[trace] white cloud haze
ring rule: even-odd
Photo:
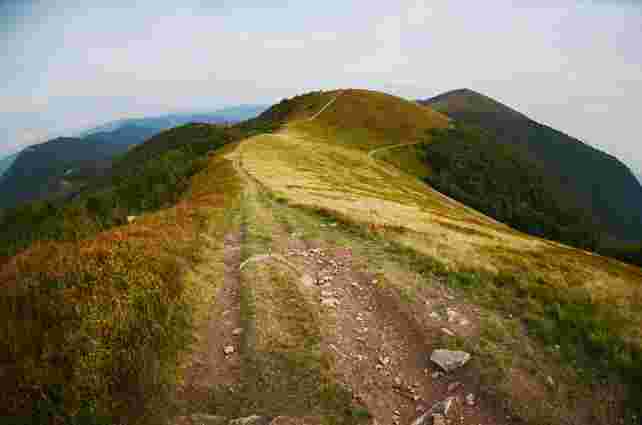
[[[502,101],[528,115],[619,157],[638,172],[642,171],[642,146],[638,126],[638,103],[642,96],[642,4],[631,1],[527,1],[489,0],[484,2],[419,0],[383,1],[209,1],[187,0],[179,3],[164,1],[12,1],[0,0],[0,79],[6,83],[0,89],[0,155],[53,135],[130,115],[158,114],[178,110],[200,110],[241,103],[268,103],[309,90],[354,87],[382,90],[411,99],[425,98],[453,88],[468,87]]]

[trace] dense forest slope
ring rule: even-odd
[[[571,197],[577,209],[584,209],[603,230],[619,239],[636,241],[642,239],[642,187],[628,168],[615,158],[590,146],[547,126],[537,123],[524,115],[483,95],[467,89],[448,92],[420,102],[437,110],[462,123],[477,126],[488,132],[500,143],[515,147],[526,153],[531,161],[538,162],[549,176],[559,181],[561,196]]]
[[[551,177],[543,165],[530,159],[520,147],[503,143],[486,131],[457,122],[451,128],[432,132],[430,142],[419,145],[423,159],[433,171],[426,179],[431,185],[452,197],[526,233],[562,242],[585,249],[596,250],[601,230],[591,216],[572,201],[573,197],[565,193],[559,181]]]
[[[61,137],[24,149],[6,172],[0,183],[0,208],[12,207],[21,202],[67,194],[78,190],[87,179],[102,174],[110,165],[110,160],[116,155],[126,152],[129,147],[140,143],[158,132],[153,129],[131,126],[125,126],[113,131],[96,133],[82,138],[73,138]]]
[[[638,425],[642,395],[642,269],[520,232],[444,195],[402,168],[377,159],[387,149],[433,142],[451,124],[444,114],[394,96],[361,89],[310,93],[280,102],[257,118],[229,128],[196,123],[167,131],[126,152],[107,173],[73,199],[27,203],[0,216],[0,277],[0,339],[10,343],[0,345],[0,417],[13,423],[110,424],[290,423],[352,425],[378,423],[422,423],[447,419],[465,425],[485,423]],[[469,360],[454,370],[441,367],[431,359],[436,350],[465,350]]]
[[[125,119],[111,122],[82,132],[78,137],[61,137],[25,149],[8,168],[0,187],[0,208],[13,206],[21,202],[67,195],[75,194],[92,179],[105,174],[111,165],[111,158],[124,153],[130,148],[165,130],[194,122],[210,124],[229,124],[253,118],[266,108],[258,105],[248,105],[221,109],[212,113],[192,113],[172,114],[155,117]]]

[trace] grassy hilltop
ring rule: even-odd
[[[454,412],[465,423],[634,424],[639,419],[642,374],[642,269],[521,232],[439,192],[419,178],[435,172],[418,145],[437,142],[436,134],[453,125],[449,118],[433,109],[382,93],[357,89],[310,93],[280,102],[257,118],[230,128],[194,124],[166,131],[127,153],[106,176],[69,203],[36,203],[2,217],[1,227],[12,239],[2,244],[0,314],[2,340],[11,342],[1,349],[0,416],[22,417],[25,423],[188,423],[192,414],[207,413],[233,418],[255,414],[293,422],[337,424],[412,422],[419,411],[450,395],[460,396]],[[463,349],[473,355],[470,364],[444,377],[427,358],[435,348]],[[469,392],[476,396],[474,406],[462,402]],[[403,155],[388,155],[403,144]]]

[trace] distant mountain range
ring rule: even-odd
[[[9,207],[25,201],[66,194],[78,189],[86,179],[100,175],[109,167],[114,156],[125,152],[133,145],[140,143],[159,132],[155,129],[127,125],[110,132],[98,132],[82,138],[59,137],[38,145],[31,146],[21,151],[0,181],[0,208]]]
[[[19,152],[12,154],[2,158],[0,158],[0,180],[2,179],[2,175],[9,169],[19,154]]]
[[[539,168],[545,170],[547,181],[557,180],[557,187],[551,189],[564,204],[573,204],[576,209],[591,216],[595,224],[612,236],[622,240],[642,240],[642,186],[631,171],[616,158],[552,128],[538,123],[519,112],[488,97],[468,89],[459,89],[419,102],[445,114],[456,121],[477,127],[489,134],[496,143],[503,144],[517,151],[521,157],[537,164]]]
[[[66,195],[76,192],[90,179],[102,175],[110,168],[112,158],[127,151],[134,146],[165,130],[193,122],[216,124],[239,122],[255,117],[266,108],[258,105],[249,105],[222,109],[211,113],[198,113],[172,114],[161,116],[117,120],[83,131],[75,137],[59,137],[40,144],[31,146],[16,154],[0,159],[0,208],[8,208],[27,201]]]
[[[213,112],[183,113],[170,114],[154,117],[134,118],[130,118],[113,121],[104,124],[79,133],[77,137],[84,137],[95,133],[113,131],[124,126],[134,126],[155,129],[160,131],[193,122],[215,124],[240,122],[255,117],[265,110],[268,106],[260,105],[243,105],[220,109]]]

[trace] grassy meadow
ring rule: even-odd
[[[121,160],[117,174],[68,204],[37,203],[3,217],[2,228],[12,238],[1,245],[0,278],[0,370],[0,417],[15,417],[19,423],[106,424],[119,422],[134,424],[160,423],[172,415],[172,396],[184,379],[190,351],[198,347],[197,329],[212,320],[217,291],[224,281],[224,236],[231,232],[240,234],[240,260],[287,250],[292,239],[351,250],[357,272],[377,279],[371,292],[386,295],[405,323],[436,345],[465,349],[474,355],[467,375],[489,398],[526,424],[639,424],[642,391],[642,270],[618,261],[519,232],[434,190],[416,175],[431,174],[412,148],[432,129],[450,126],[447,117],[426,107],[385,94],[361,90],[315,92],[280,102],[257,119],[230,129],[197,126],[171,130],[160,139],[143,144]],[[353,423],[368,420],[369,414],[345,385],[339,385],[338,361],[324,340],[339,328],[333,315],[319,305],[317,289],[303,286],[298,268],[283,261],[253,261],[239,272],[239,312],[243,331],[238,344],[240,382],[236,387],[212,387],[207,404],[208,411],[232,417],[253,414],[321,417],[324,424]],[[450,338],[434,335],[442,325],[430,321],[428,306],[441,314],[456,303],[475,323]],[[314,120],[308,119],[336,97],[335,102]],[[402,156],[392,152],[400,145],[408,145]]]

